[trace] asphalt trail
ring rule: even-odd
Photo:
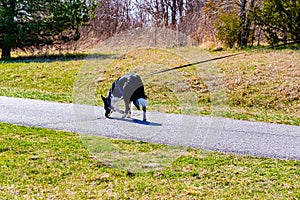
[[[300,126],[293,126],[276,124],[227,119],[223,118],[192,116],[183,115],[167,114],[155,112],[148,112],[149,123],[140,121],[141,117],[141,112],[135,111],[131,119],[120,119],[118,115],[113,119],[107,119],[103,117],[103,108],[94,106],[85,106],[73,104],[59,103],[37,100],[4,97],[0,97],[0,121],[18,125],[38,127],[96,135],[113,138],[141,140],[147,142],[162,143],[172,145],[181,145],[225,152],[244,154],[263,157],[268,157],[300,160]]]

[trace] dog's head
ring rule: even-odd
[[[104,103],[105,115],[105,117],[109,118],[110,116],[113,111],[112,107],[111,106],[111,99],[109,98],[105,98],[105,97],[101,95],[101,97]]]

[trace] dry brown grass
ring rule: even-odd
[[[247,54],[235,57],[232,59],[221,60],[215,63],[226,73],[224,81],[228,95],[228,103],[232,109],[233,108],[239,112],[243,110],[254,116],[257,112],[276,113],[280,115],[289,115],[299,119],[300,117],[300,51],[286,50],[276,51],[272,50],[268,51]]]

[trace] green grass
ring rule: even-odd
[[[81,61],[65,61],[43,62],[21,62],[14,62],[2,63],[0,67],[1,74],[0,81],[0,94],[6,96],[21,97],[28,98],[41,99],[65,102],[72,102],[72,95],[73,87],[76,76],[76,74],[79,69]]]
[[[108,139],[98,137],[44,129],[23,127],[0,123],[0,199],[167,199],[300,199],[300,162],[211,152],[182,147],[172,147],[165,145],[133,141]],[[222,109],[223,104],[219,104],[212,99],[224,94],[213,96],[209,90],[204,76],[198,73],[194,67],[145,80],[145,84],[150,103],[150,109],[158,109],[167,112],[184,112],[181,94],[192,91],[195,97],[192,101],[198,101],[197,114],[211,115],[216,114],[232,118],[250,120],[300,125],[299,101],[300,53],[296,50],[270,50],[223,60],[214,64],[224,75],[222,79],[226,96],[226,109]],[[105,94],[115,78],[129,71],[140,72],[144,74],[164,68],[177,66],[186,62],[183,58],[169,51],[153,49],[133,51],[118,59],[111,59],[107,56],[91,55],[92,59],[84,61],[83,56],[76,57],[72,56],[60,57],[14,59],[0,63],[0,95],[65,102],[74,102],[74,95],[82,94],[80,89],[92,88],[90,95],[96,100],[96,104],[101,105],[99,94]],[[176,85],[176,81],[181,80],[183,76],[189,89]],[[212,53],[213,58],[231,52]],[[170,81],[171,76],[175,82]]]
[[[126,170],[106,164],[102,160],[91,155],[86,149],[79,134],[35,128],[23,127],[0,123],[0,193],[1,199],[127,199],[131,198],[136,199],[300,199],[300,162],[274,159],[260,158],[239,155],[207,152],[196,149],[185,149],[179,148],[182,154],[167,165],[162,167],[158,170],[132,173],[130,168]],[[133,153],[150,153],[166,147],[165,146],[132,141],[111,140],[111,146],[118,151],[125,151]]]
[[[149,109],[175,113],[188,113],[193,110],[194,114],[209,115],[216,115],[239,119],[296,125],[300,125],[300,93],[299,88],[300,66],[300,50],[287,50],[273,50],[263,51],[242,55],[208,64],[197,68],[190,67],[183,70],[175,71],[149,77],[143,77],[150,104]],[[0,95],[16,97],[30,98],[62,102],[91,103],[102,105],[100,94],[106,94],[113,80],[128,72],[136,72],[142,75],[162,69],[178,66],[186,63],[185,59],[172,51],[159,49],[145,49],[130,52],[117,59],[106,55],[90,54],[86,61],[83,56],[76,57],[72,56],[41,58],[27,58],[7,61],[0,63]],[[207,79],[214,73],[218,73],[223,76],[221,82],[226,98],[221,95],[213,97],[208,85]],[[212,57],[221,56],[232,52],[212,52]],[[212,66],[217,69],[213,72],[205,72]],[[87,100],[76,99],[78,95],[84,96]],[[218,98],[224,101],[217,107]],[[192,101],[184,102],[186,96]],[[208,58],[204,56],[199,60]],[[178,84],[180,81],[183,85]]]

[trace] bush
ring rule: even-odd
[[[238,41],[240,33],[241,27],[241,21],[236,14],[234,14],[224,13],[220,15],[219,20],[216,24],[217,34],[217,38],[223,42],[226,46],[232,48]]]

